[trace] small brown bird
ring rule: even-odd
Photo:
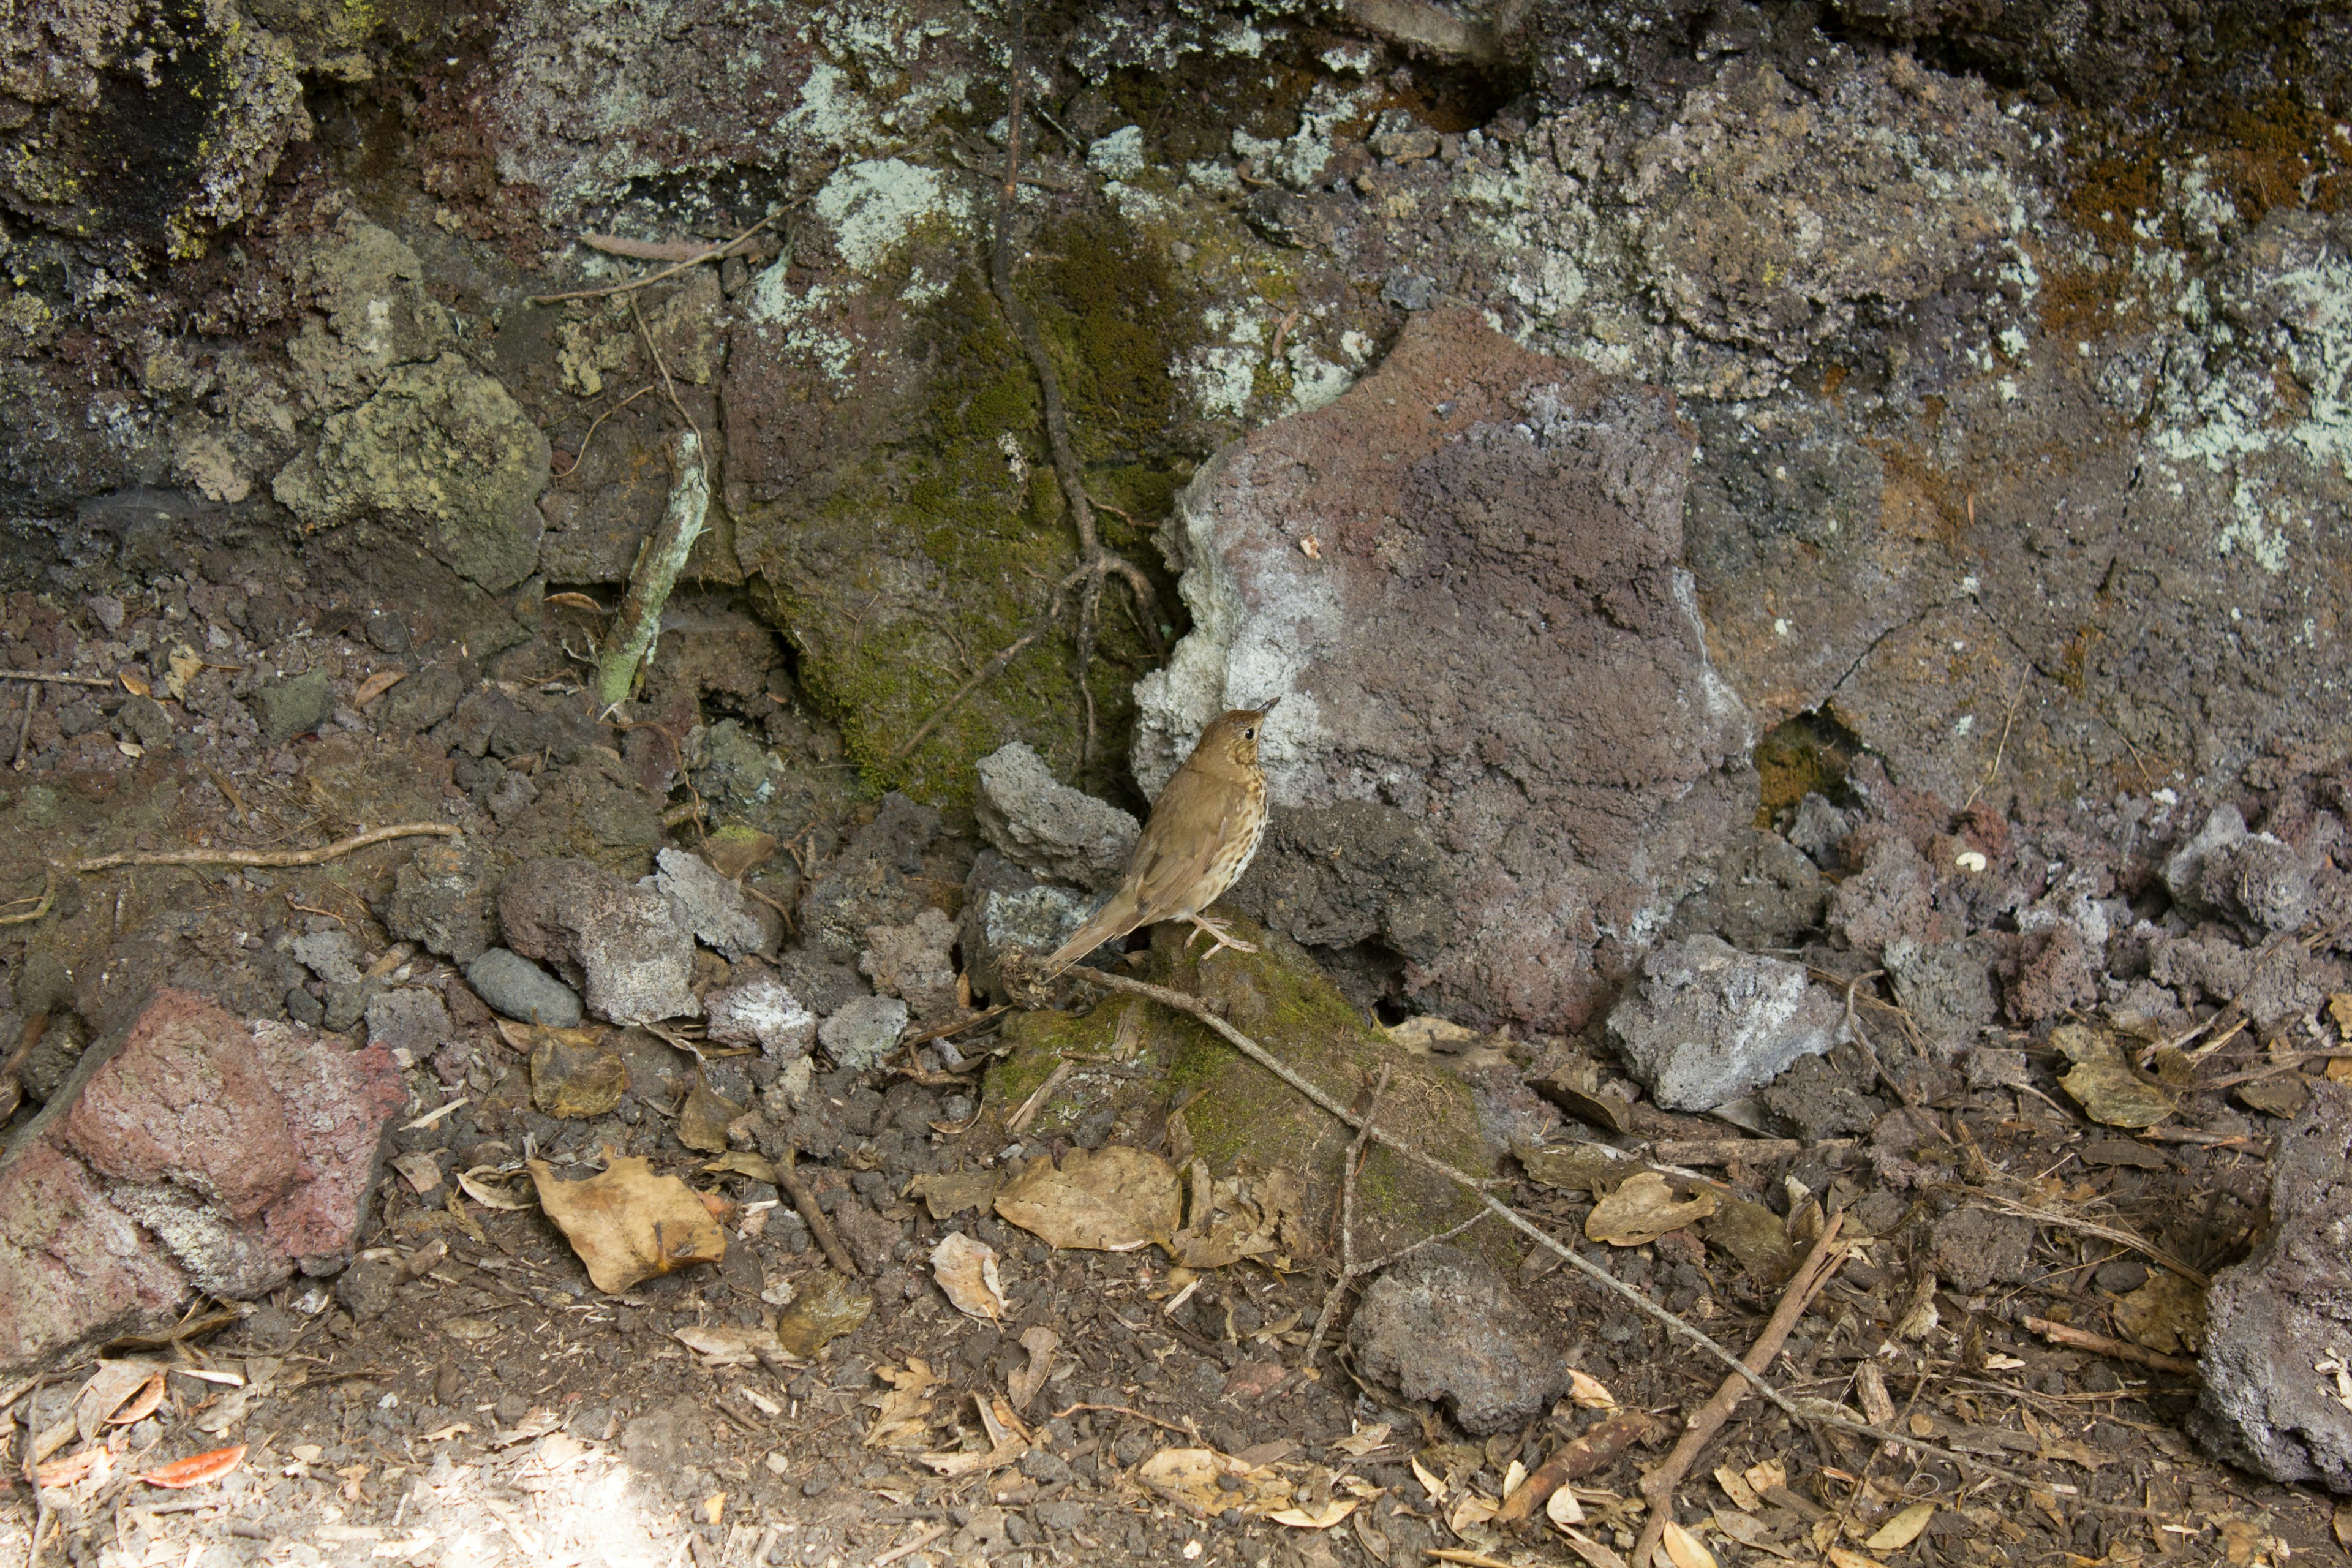
[[[1268,815],[1265,779],[1257,756],[1265,709],[1228,710],[1208,724],[1189,758],[1171,778],[1155,804],[1119,887],[1045,963],[1045,973],[1051,977],[1101,944],[1154,922],[1186,920],[1214,941],[1204,959],[1223,949],[1256,951],[1202,912],[1243,874],[1263,838]]]

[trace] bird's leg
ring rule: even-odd
[[[1243,952],[1257,952],[1257,947],[1232,934],[1223,922],[1200,914],[1195,914],[1188,918],[1196,930],[1187,939],[1185,945],[1187,952],[1200,934],[1208,934],[1213,940],[1213,946],[1201,956],[1203,963],[1218,952],[1228,949]]]

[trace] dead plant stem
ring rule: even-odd
[[[320,865],[379,843],[419,836],[457,837],[460,830],[454,825],[434,822],[411,822],[369,830],[311,850],[265,850],[204,848],[167,851],[128,851],[66,864],[60,868],[85,874],[128,866],[183,866],[216,865],[264,868],[278,868]]]
[[[527,302],[536,307],[574,300],[595,299],[633,292],[664,280],[709,260],[724,258],[741,243],[776,221],[788,208],[779,208],[731,238],[654,274],[607,287],[530,297]]]

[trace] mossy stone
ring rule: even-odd
[[[1193,1018],[1131,996],[1110,994],[1085,1013],[1038,1010],[1014,1015],[1003,1035],[1010,1050],[989,1069],[985,1112],[1001,1122],[1012,1115],[1066,1058],[1123,1058],[1148,1069],[1139,1079],[1088,1069],[1082,1060],[1035,1113],[1029,1138],[1070,1131],[1108,1109],[1116,1142],[1142,1142],[1181,1103],[1194,1151],[1220,1176],[1244,1163],[1257,1170],[1286,1166],[1306,1182],[1309,1218],[1320,1235],[1339,1197],[1340,1164],[1354,1132]],[[1204,963],[1182,946],[1190,927],[1169,925],[1157,929],[1143,977],[1221,1005],[1234,1026],[1333,1098],[1361,1110],[1383,1066],[1391,1070],[1376,1123],[1423,1152],[1478,1178],[1494,1174],[1496,1156],[1480,1131],[1470,1089],[1435,1059],[1390,1040],[1341,995],[1303,948],[1237,917],[1232,926],[1260,951],[1221,952]],[[1428,1170],[1375,1145],[1359,1176],[1358,1255],[1377,1256],[1461,1223],[1477,1205],[1474,1196]],[[1514,1235],[1497,1224],[1468,1232],[1461,1244],[1507,1268],[1520,1254]]]

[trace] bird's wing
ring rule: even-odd
[[[1144,922],[1164,919],[1185,900],[1215,864],[1221,847],[1236,833],[1246,805],[1245,793],[1237,785],[1186,768],[1177,771],[1152,808],[1153,826],[1184,824],[1184,831],[1148,835],[1130,874]]]

